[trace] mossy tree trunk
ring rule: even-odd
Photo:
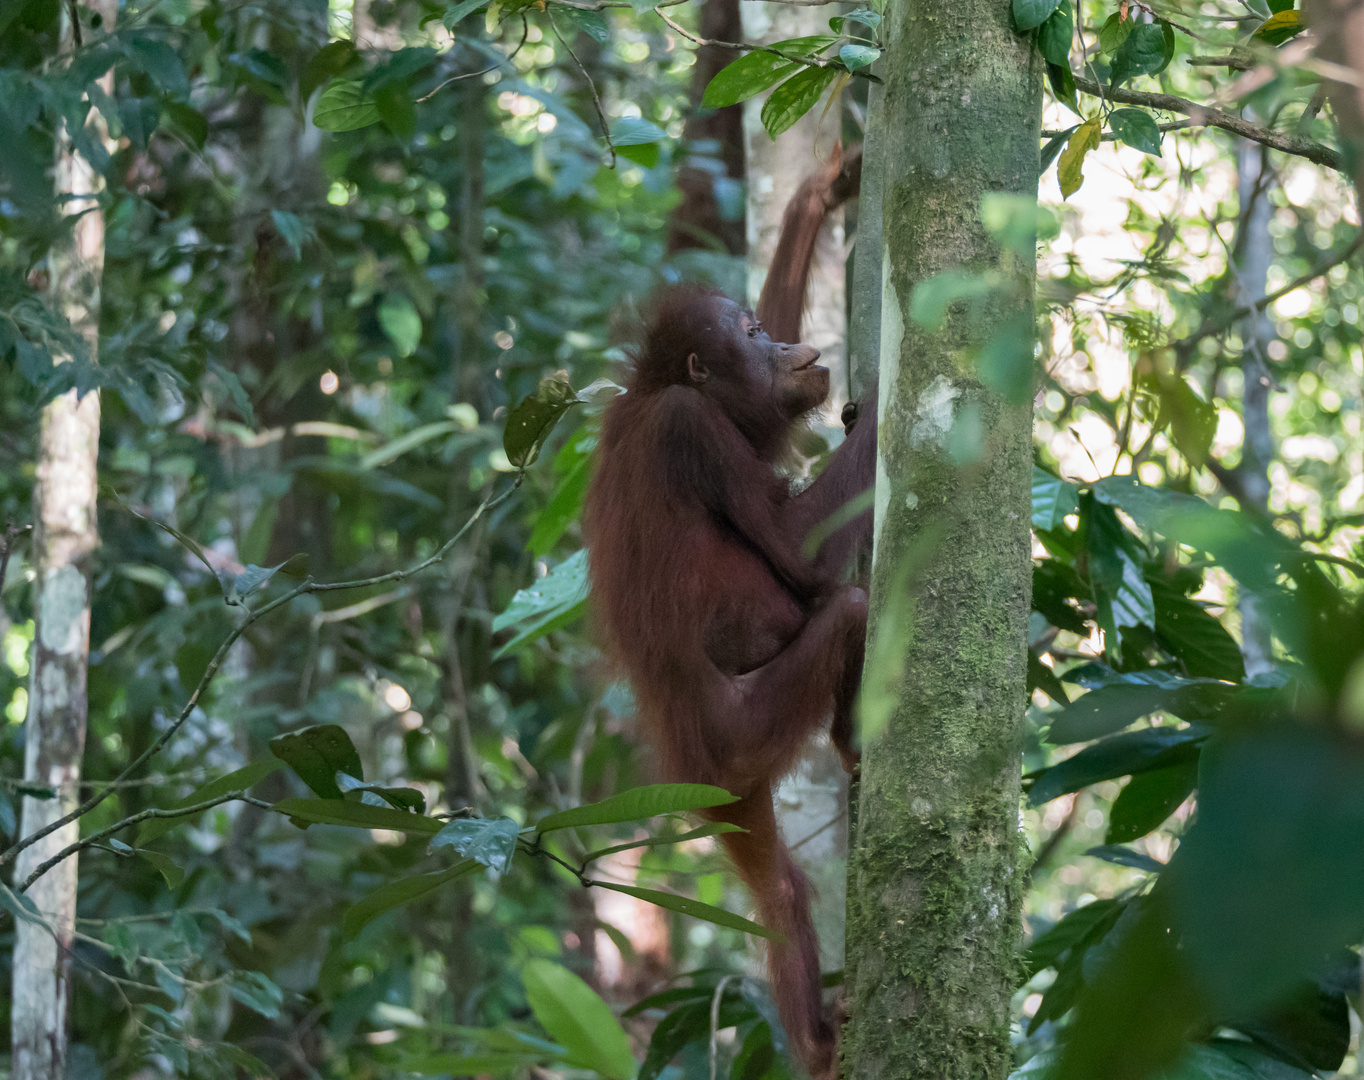
[[[1031,312],[1033,265],[1005,254],[982,223],[982,199],[993,192],[1014,195],[1019,213],[1036,197],[1043,70],[1031,38],[1013,29],[1010,0],[899,0],[889,5],[881,121],[883,184],[881,392],[872,609],[863,715],[867,728],[856,840],[849,875],[848,990],[851,1019],[844,1038],[845,1076],[860,1079],[998,1080],[1010,1072],[1009,1015],[1024,886],[1020,863],[1019,758],[1026,697],[1026,631],[1030,602],[1030,404],[1011,404],[981,383],[973,356],[998,332]],[[1017,280],[968,315],[959,304],[933,333],[910,319],[914,287],[951,269],[978,274],[1000,269]]]

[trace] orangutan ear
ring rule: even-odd
[[[687,365],[689,376],[693,383],[701,383],[707,380],[708,374],[707,368],[700,362],[698,354],[694,352],[687,357]]]

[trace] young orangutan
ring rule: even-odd
[[[793,863],[776,826],[772,789],[827,717],[832,716],[831,737],[850,772],[857,764],[850,723],[863,662],[868,600],[863,590],[841,581],[849,556],[871,528],[869,512],[835,533],[811,560],[801,550],[807,532],[873,484],[876,436],[874,404],[811,486],[796,497],[773,465],[790,450],[792,426],[827,398],[830,377],[809,345],[783,343],[796,337],[815,236],[825,213],[855,190],[855,166],[845,170],[840,153],[830,167],[803,183],[786,212],[777,254],[756,315],[714,290],[694,286],[673,288],[660,297],[627,379],[627,392],[612,403],[605,416],[583,524],[591,554],[593,598],[609,654],[630,678],[646,734],[656,748],[665,780],[717,784],[741,798],[708,814],[748,830],[721,836],[766,925],[783,937],[769,946],[769,971],[781,1017],[797,1053],[816,1080],[837,1075],[837,1032],[823,1009],[817,939],[811,922],[805,877]]]

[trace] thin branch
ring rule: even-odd
[[[663,12],[661,6],[653,11],[675,32],[698,46],[705,46],[746,53],[756,51],[767,52],[786,60],[809,67],[824,68],[832,65],[817,59],[790,55],[776,48],[760,44],[740,43],[704,38],[687,30]],[[881,80],[864,68],[851,72],[852,77],[877,82]]]
[[[1207,321],[1190,335],[1171,344],[1181,358],[1188,356],[1194,346],[1206,338],[1227,330],[1246,316],[1260,312],[1283,297],[1323,276],[1336,266],[1346,262],[1358,252],[1364,243],[1364,229],[1347,246],[1306,273],[1294,279],[1282,287],[1249,304],[1240,306],[1220,318]]]
[[[253,610],[231,631],[218,648],[196,687],[176,718],[159,737],[117,776],[112,784],[95,793],[69,813],[16,842],[0,855],[0,868],[12,862],[19,853],[50,834],[81,818],[99,805],[166,745],[190,717],[236,641],[254,624],[299,596],[308,593],[362,588],[406,579],[440,562],[454,546],[484,514],[507,500],[522,484],[525,474],[520,471],[511,486],[499,496],[485,498],[459,531],[428,558],[410,568],[368,578],[332,583],[317,583],[309,579],[280,597]]]
[[[244,788],[191,806],[175,809],[148,809],[121,820],[108,827],[66,847],[38,866],[16,890],[20,893],[26,892],[31,885],[56,865],[80,851],[97,845],[123,829],[149,819],[186,817],[197,814],[228,801],[244,801],[265,809],[271,809],[271,804],[246,795]]]
[[[546,10],[553,34],[570,56],[590,89],[604,138],[610,151],[611,159],[610,168],[615,169],[617,161],[617,149],[611,138],[608,121],[595,83],[577,55],[560,33],[551,11]]]
[[[1173,131],[1184,130],[1199,126],[1195,121],[1186,119],[1157,125],[1160,132],[1165,133]],[[1044,129],[1041,133],[1042,139],[1050,139],[1069,134],[1071,129]],[[1101,137],[1101,141],[1106,142],[1118,141],[1119,137],[1111,131],[1104,133]]]
[[[1222,56],[1188,56],[1185,61],[1192,66],[1214,66],[1225,67],[1231,70],[1240,71],[1250,70],[1257,66],[1256,61],[1244,56],[1231,54]]]
[[[1174,95],[1135,91],[1117,87],[1108,87],[1080,75],[1074,75],[1076,89],[1101,99],[1182,114],[1190,117],[1194,126],[1208,126],[1217,127],[1285,153],[1304,158],[1316,164],[1342,172],[1345,168],[1341,154],[1333,148],[1309,139],[1300,138],[1254,124],[1240,117]]]
[[[528,38],[528,22],[522,15],[523,32],[520,42],[510,54],[484,69],[478,71],[459,74],[443,81],[426,94],[416,99],[416,103],[422,103],[434,97],[440,90],[453,83],[471,78],[480,77],[491,72],[498,70],[511,62],[523,50]]]

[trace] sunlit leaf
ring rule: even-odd
[[[531,959],[521,970],[527,1001],[536,1018],[550,1035],[567,1049],[570,1062],[584,1068],[593,1069],[609,1080],[633,1080],[637,1070],[637,1063],[631,1051],[628,1037],[606,1003],[579,977],[560,965],[544,959]]]
[[[837,67],[811,67],[807,66],[776,87],[763,106],[760,116],[763,125],[770,137],[774,139],[787,130],[814,107],[823,93],[840,73]]]
[[[517,591],[507,608],[493,620],[494,633],[515,627],[515,635],[496,652],[495,657],[500,657],[580,617],[584,610],[588,591],[588,552],[584,549],[567,558],[533,586]]]
[[[428,852],[446,846],[453,847],[456,852],[492,869],[499,874],[506,873],[515,854],[520,827],[513,819],[503,817],[494,819],[466,818],[454,818],[434,836],[428,846]]]
[[[335,80],[325,88],[314,106],[312,120],[315,126],[325,131],[340,132],[355,130],[379,122],[380,115],[372,97],[363,95],[359,81]]]

